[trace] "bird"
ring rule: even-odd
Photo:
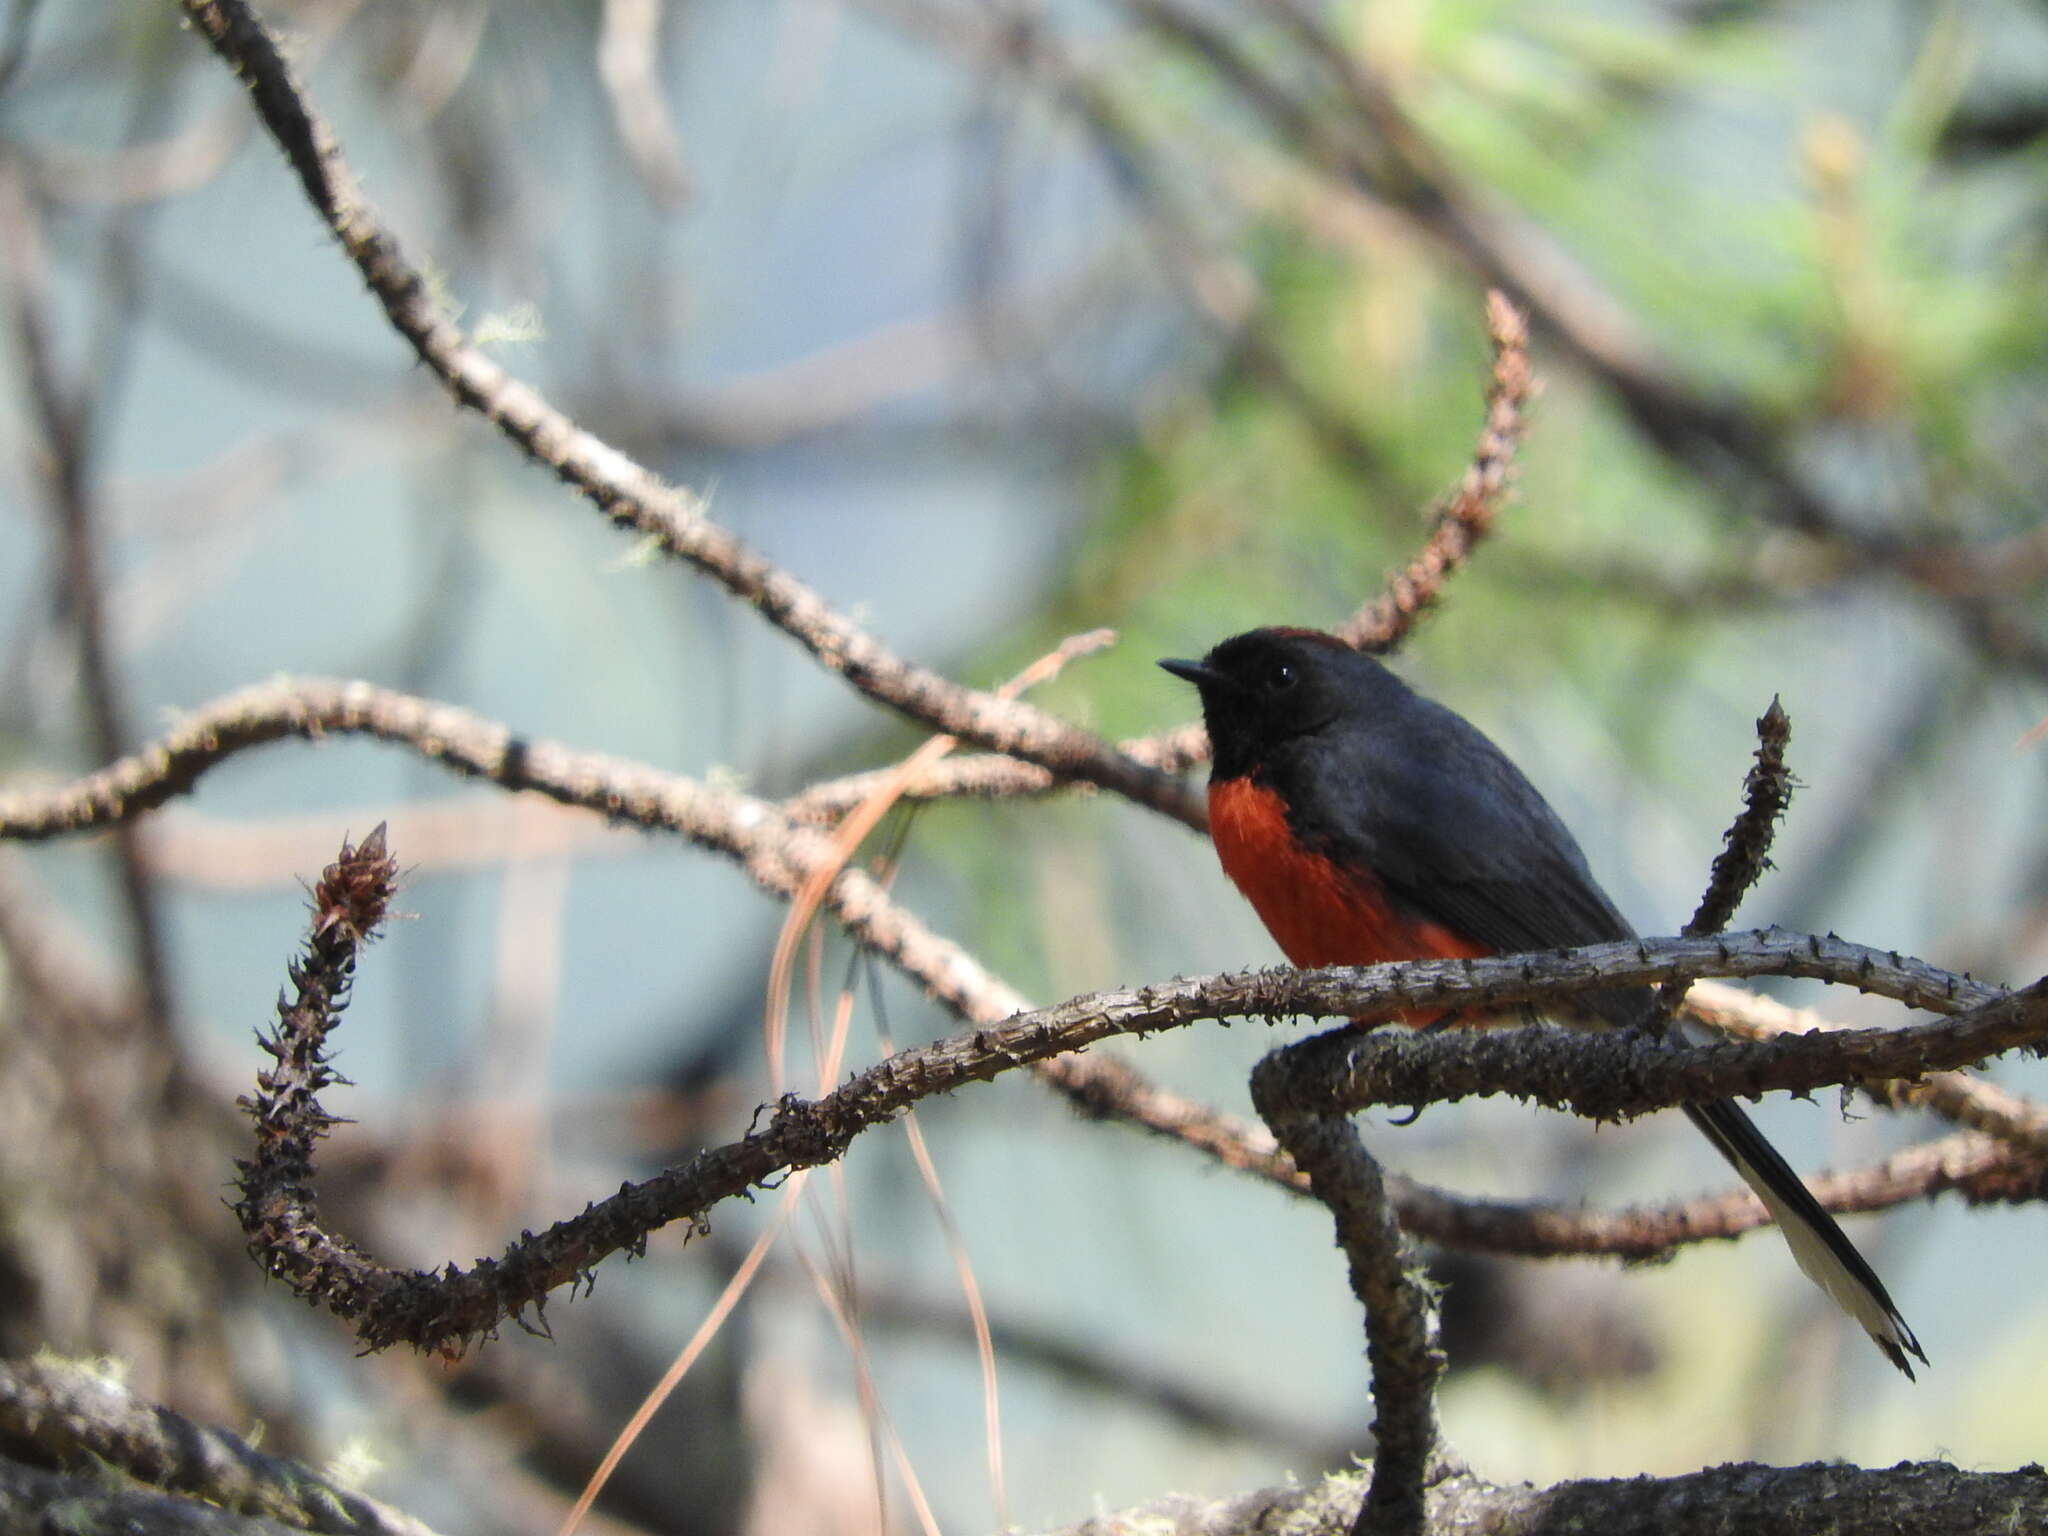
[[[1635,931],[1594,877],[1579,844],[1549,803],[1502,750],[1461,715],[1415,691],[1379,660],[1320,630],[1276,626],[1222,640],[1199,661],[1167,658],[1158,664],[1197,688],[1213,754],[1207,798],[1211,839],[1224,872],[1247,899],[1290,962],[1301,968],[1530,952],[1635,938]],[[1865,1331],[1889,1361],[1912,1380],[1911,1359],[1928,1359],[1873,1269],[1737,1102],[1721,1100],[1683,1106],[1693,1123],[1765,1204],[1803,1272]],[[1554,1022],[1587,1029],[1660,1030],[1664,1017],[1651,987],[1618,987],[1550,1006]],[[1455,1022],[1439,1009],[1405,1013],[1399,1021],[1417,1027]]]

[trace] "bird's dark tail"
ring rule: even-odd
[[[1908,1354],[1926,1364],[1928,1359],[1869,1264],[1739,1105],[1727,1100],[1685,1106],[1686,1113],[1763,1202],[1782,1231],[1801,1270],[1863,1328],[1886,1357],[1909,1378],[1915,1378]]]

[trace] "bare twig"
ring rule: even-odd
[[[1744,896],[1770,865],[1768,853],[1795,784],[1783,756],[1791,732],[1789,719],[1775,696],[1756,724],[1759,743],[1744,784],[1743,807],[1724,835],[1724,846],[1712,864],[1708,886],[1695,912],[1682,931],[1694,938],[1720,932],[1732,919]],[[1657,1018],[1667,1022],[1685,999],[1686,982],[1668,981],[1659,989]]]
[[[1404,570],[1389,579],[1385,594],[1366,606],[1336,631],[1340,636],[1361,649],[1382,654],[1395,648],[1438,596],[1445,581],[1465,563],[1475,545],[1488,534],[1509,489],[1515,454],[1523,431],[1523,410],[1538,386],[1527,356],[1528,337],[1525,316],[1497,289],[1487,294],[1486,315],[1494,356],[1479,440],[1461,482],[1437,515],[1435,527],[1422,552]]]
[[[329,1066],[328,1037],[346,1007],[359,950],[374,938],[385,919],[396,882],[397,860],[389,854],[382,824],[358,845],[344,843],[337,861],[327,867],[312,894],[313,924],[303,957],[290,968],[297,998],[280,1002],[278,1022],[259,1042],[277,1064],[258,1076],[258,1094],[240,1101],[258,1129],[254,1158],[238,1164],[240,1197],[234,1208],[254,1251],[269,1271],[303,1295],[321,1297],[344,1318],[356,1309],[349,1288],[354,1277],[376,1267],[352,1247],[329,1236],[318,1224],[312,1179],[314,1148],[337,1121],[318,1103],[318,1092],[344,1079]]]
[[[1790,733],[1790,721],[1776,696],[1756,723],[1759,744],[1743,790],[1744,807],[1724,836],[1724,847],[1713,863],[1709,886],[1698,908],[1683,930],[1688,937],[1720,932],[1731,921],[1744,896],[1770,864],[1768,855],[1777,825],[1784,815],[1795,783],[1784,759]]]
[[[50,301],[45,253],[30,196],[11,166],[0,166],[0,231],[8,250],[15,325],[28,387],[42,441],[44,484],[59,550],[59,587],[76,637],[80,677],[93,753],[104,762],[118,757],[127,748],[126,710],[109,643],[101,549],[101,518],[91,479],[93,395],[62,380],[49,327]],[[132,936],[135,964],[152,1026],[167,1038],[174,1025],[174,998],[159,895],[132,829],[121,828],[114,842],[120,886]]]

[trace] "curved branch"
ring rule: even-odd
[[[273,37],[241,0],[183,0],[183,8],[204,37],[243,80],[260,117],[296,171],[304,190],[399,332],[458,403],[489,419],[526,455],[578,490],[616,526],[631,530],[722,584],[866,695],[939,731],[1037,765],[1058,777],[1095,783],[1163,813],[1199,825],[1192,795],[1174,777],[1027,703],[968,688],[896,655],[810,588],[706,517],[701,498],[672,484],[582,427],[476,347],[435,300],[429,286],[362,195],[330,128],[315,112]]]
[[[487,780],[509,790],[526,790],[642,828],[672,832],[734,859],[763,887],[788,898],[830,857],[830,841],[816,829],[795,825],[769,802],[632,762],[516,735],[504,725],[464,709],[360,682],[282,679],[240,691],[202,708],[162,739],[98,772],[52,789],[0,792],[0,838],[41,839],[122,823],[191,790],[206,772],[244,750],[283,739],[358,734],[400,745],[459,774]],[[1028,1006],[1027,1001],[960,948],[893,903],[876,882],[858,870],[846,870],[829,887],[825,902],[858,942],[900,967],[947,1007],[968,1021],[994,1022]]]
[[[284,737],[359,733],[404,746],[455,771],[534,791],[646,828],[673,831],[735,859],[762,885],[787,896],[828,849],[819,833],[793,824],[770,804],[635,764],[541,742],[522,742],[503,726],[466,711],[363,684],[312,681],[263,684],[207,706],[144,751],[85,779],[51,789],[0,794],[0,837],[39,838],[103,826],[138,814],[190,789],[209,768],[242,750]],[[1698,1236],[1733,1236],[1757,1223],[1755,1209],[1729,1197],[1718,1202],[1605,1214],[1460,1198],[1396,1177],[1392,1186],[1404,1220],[1423,1236],[1455,1246],[1528,1254],[1593,1253],[1647,1256]],[[1039,1063],[1039,1073],[1088,1113],[1119,1118],[1180,1140],[1229,1165],[1291,1186],[1298,1176],[1262,1130],[1153,1086],[1112,1056],[1058,1056]],[[827,903],[859,942],[888,959],[969,1023],[993,1024],[1027,1007],[1026,999],[892,901],[860,871],[847,871],[828,892]],[[1858,982],[1914,1003],[1973,1004],[1999,995],[1996,989],[1928,968],[1893,969],[1887,957],[1842,948],[1825,979]],[[2021,1177],[2014,1169],[1966,1169],[1929,1181],[1899,1176],[1890,1197],[1859,1187],[1857,1210],[1951,1187],[1975,1199],[1985,1183]],[[1722,953],[1726,944],[1701,940],[1692,951]],[[1710,993],[1725,1014],[1728,993]],[[1804,940],[1779,938],[1798,951]]]
[[[637,1253],[652,1230],[676,1220],[700,1227],[714,1204],[840,1157],[856,1136],[925,1098],[1070,1053],[1115,1034],[1143,1033],[1207,1019],[1311,1012],[1348,1017],[1424,1006],[1480,1006],[1697,972],[1822,975],[1881,994],[1970,998],[1989,990],[1921,964],[1845,943],[1785,934],[1756,934],[1719,941],[1669,940],[1481,962],[1423,962],[1350,971],[1248,973],[1087,996],[899,1053],[815,1102],[785,1096],[763,1130],[699,1155],[510,1247],[502,1258],[432,1273],[391,1271],[335,1240],[321,1252],[366,1346],[457,1347],[542,1304],[552,1290],[587,1278],[595,1263],[621,1249]],[[1606,1112],[1622,1113],[1766,1086],[1809,1088],[1870,1075],[1876,1062],[1888,1073],[1908,1072],[2048,1036],[2048,1008],[2037,990],[1998,996],[1958,1017],[1894,1032],[1864,1031],[1690,1051],[1670,1051],[1651,1041],[1524,1028],[1497,1036],[1444,1034],[1405,1042],[1447,1081],[1428,1090],[1439,1099],[1506,1091],[1557,1103],[1556,1078],[1630,1087]],[[1272,1080],[1268,1103],[1275,1112],[1334,1113],[1356,1098],[1359,1060],[1332,1060],[1328,1036],[1298,1046]],[[1348,1070],[1351,1092],[1301,1101],[1303,1058]],[[1463,1069],[1446,1044],[1503,1071],[1497,1082]],[[1532,1048],[1526,1059],[1493,1050],[1500,1039]]]

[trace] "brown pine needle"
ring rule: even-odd
[[[902,1124],[952,1257],[974,1333],[982,1377],[987,1455],[997,1530],[1010,1528],[1001,1426],[997,1368],[990,1322],[967,1247],[949,1204],[914,1109],[905,1113]]]
[[[879,1398],[865,1346],[834,1285],[807,1254],[803,1260],[827,1312],[838,1329],[853,1361],[863,1409],[879,1427],[925,1536],[942,1536],[932,1509],[901,1440]]]
[[[772,1218],[681,1353],[620,1432],[559,1529],[557,1536],[574,1536],[624,1456],[714,1338],[745,1293],[796,1206],[808,1178],[809,1169],[793,1172],[783,1187],[783,1198]]]
[[[725,1323],[775,1243],[808,1182],[809,1170],[793,1172],[783,1188],[784,1199],[769,1227],[765,1229],[689,1342],[619,1433],[562,1526],[557,1536],[572,1536],[625,1455]],[[838,1073],[850,1027],[853,999],[851,992],[842,993],[835,1014],[833,1030],[820,1070],[820,1092],[827,1091]]]
[[[784,1086],[784,1047],[793,964],[799,942],[828,891],[867,836],[897,802],[910,784],[954,749],[958,740],[949,734],[931,737],[901,763],[880,786],[833,831],[830,856],[818,865],[793,897],[772,958],[764,1007],[764,1039],[771,1093],[779,1096]],[[997,691],[997,696],[1007,700],[1053,677],[1071,661],[1107,647],[1117,638],[1113,630],[1099,629],[1071,637],[1024,669]]]

